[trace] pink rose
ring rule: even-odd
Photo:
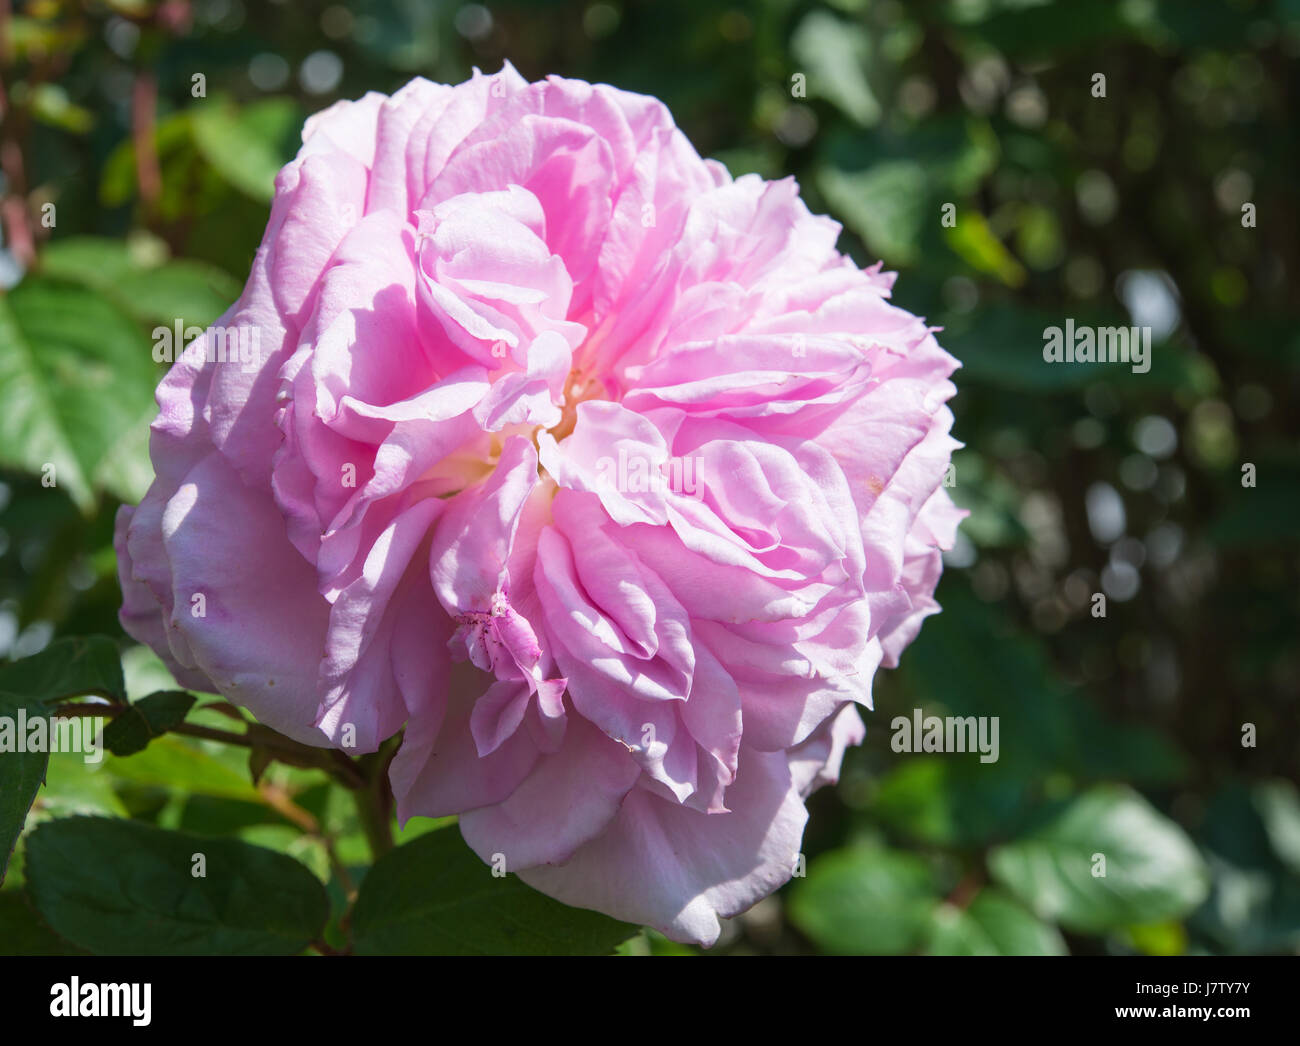
[[[936,605],[932,595],[960,516],[940,485],[951,455],[951,359],[922,320],[888,303],[892,274],[857,267],[834,250],[840,226],[806,211],[793,180],[736,179],[697,154],[657,100],[556,77],[530,85],[509,67],[453,87],[416,79],[391,98],[373,93],[310,118],[299,156],[280,172],[268,227],[242,298],[160,384],[151,453],[158,477],[139,507],[120,511],[117,532],[126,631],[156,649],[186,686],[219,692],[294,739],[366,752],[406,728],[390,774],[400,817],[456,815],[468,845],[553,897],[709,945],[720,924],[782,885],[795,869],[810,791],[836,780],[845,746],[861,742],[875,669],[892,665]],[[258,348],[256,359],[221,351],[238,333]]]

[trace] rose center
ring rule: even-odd
[[[573,432],[576,422],[577,408],[580,403],[590,400],[608,400],[612,398],[607,388],[598,376],[576,368],[570,372],[564,391],[564,403],[561,420],[548,431],[558,443]]]

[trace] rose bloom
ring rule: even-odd
[[[242,297],[161,382],[150,450],[157,478],[139,506],[120,510],[116,532],[126,631],[158,652],[184,686],[219,693],[299,741],[367,753],[405,729],[389,774],[399,817],[457,815],[467,845],[549,895],[708,946],[721,925],[789,880],[797,864],[809,792],[836,780],[846,746],[861,742],[875,669],[894,665],[926,616],[960,513],[941,487],[952,449],[949,376],[957,366],[923,321],[888,303],[893,274],[858,267],[834,249],[841,227],[806,210],[793,180],[733,179],[718,163],[700,158],[658,100],[557,77],[530,85],[510,67],[451,87],[417,79],[395,94],[339,103],[307,121],[302,150],[279,174],[268,226]],[[227,358],[222,338],[254,331],[261,363]]]

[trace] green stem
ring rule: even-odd
[[[353,792],[358,814],[372,853],[372,858],[376,860],[394,848],[391,814],[394,800],[389,785],[388,770],[402,738],[398,735],[385,741],[376,752],[362,756],[355,762],[367,782]]]
[[[356,805],[357,812],[374,860],[378,859],[394,848],[388,797],[383,785],[384,777],[380,776],[366,787],[356,789],[352,792]]]

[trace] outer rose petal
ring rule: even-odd
[[[132,560],[127,545],[126,535],[134,512],[129,506],[120,506],[115,521],[114,546],[117,556],[119,582],[123,592],[123,604],[119,612],[119,619],[125,631],[136,640],[153,648],[171,671],[179,683],[186,688],[207,692],[216,692],[217,688],[202,672],[179,663],[169,649],[159,605],[148,586],[134,577]]]
[[[290,546],[270,496],[249,489],[220,454],[212,453],[191,471],[169,503],[162,519],[163,542],[172,573],[174,611],[169,625],[183,633],[199,669],[230,699],[249,708],[266,724],[306,744],[325,745],[328,740],[314,725],[319,698],[316,684],[329,607],[315,590],[313,571]],[[196,617],[192,610],[195,595],[204,596],[204,614]]]
[[[603,832],[617,813],[624,798],[640,776],[640,768],[624,747],[576,715],[566,727],[564,743],[556,752],[541,757],[521,784],[502,802],[465,812],[459,824],[466,842],[488,863],[496,852],[506,855],[506,867],[513,870],[567,860],[575,850]]]
[[[568,904],[614,913],[623,919],[647,924],[674,938],[711,946],[720,934],[719,918],[738,915],[788,880],[793,873],[807,813],[784,753],[761,753],[742,749],[737,780],[727,791],[730,813],[708,814],[671,803],[640,788],[631,790],[609,828],[562,865],[524,869],[519,874],[524,881]]]
[[[791,772],[796,785],[805,797],[823,786],[837,783],[844,754],[847,747],[861,744],[865,737],[866,729],[854,705],[844,705],[839,712],[827,718],[815,733],[789,752]]]

